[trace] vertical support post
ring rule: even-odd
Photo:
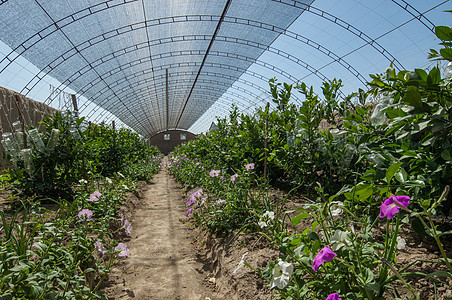
[[[74,94],[71,95],[72,101],[74,112],[75,119],[76,117],[77,119],[79,115],[77,102],[76,97],[76,95]]]
[[[268,144],[268,119],[269,107],[270,103],[268,101],[265,109],[266,113],[265,127],[264,146],[264,181],[266,185],[267,183],[267,164],[268,164],[267,160],[267,156],[268,148],[267,150]]]
[[[18,111],[19,119],[21,123],[23,135],[23,141],[24,149],[27,148],[27,138],[25,130],[25,121],[23,116],[22,111],[20,107],[21,99],[19,94],[15,94],[15,103]],[[13,131],[13,128],[12,129]]]
[[[170,130],[169,129],[169,95],[168,78],[168,69],[166,69],[166,131]]]

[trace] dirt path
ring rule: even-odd
[[[127,243],[130,253],[130,257],[123,259],[119,266],[114,268],[111,274],[109,283],[105,290],[110,299],[203,299],[215,299],[214,292],[209,286],[207,279],[202,270],[203,264],[196,259],[196,251],[190,240],[189,224],[181,223],[180,219],[185,218],[186,208],[181,198],[181,191],[174,179],[169,175],[164,167],[161,172],[154,177],[153,184],[148,185],[139,204],[132,213],[132,217],[127,215],[133,226],[131,238]]]

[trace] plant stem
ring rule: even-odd
[[[387,265],[401,281],[404,285],[408,288],[415,298],[416,299],[418,299],[412,288],[403,278],[400,274],[386,259],[382,258],[381,257],[381,261]]]
[[[442,244],[439,238],[436,230],[430,215],[431,214],[427,214],[431,228],[428,226],[427,225],[420,215],[418,215],[420,214],[416,215],[423,225],[426,228],[432,231],[433,238],[434,238],[436,242],[448,268],[450,273],[452,273],[452,265],[451,265],[447,256],[445,252]]]

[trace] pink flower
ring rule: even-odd
[[[190,199],[186,204],[187,207],[192,205],[197,199],[197,198],[201,197],[202,193],[203,195],[203,190],[201,189],[191,194]]]
[[[124,243],[120,243],[113,249],[116,251],[121,251],[118,254],[118,256],[122,257],[131,255],[130,254],[129,249],[127,247]]]
[[[188,207],[192,205],[195,201],[195,198],[194,197],[190,197],[190,200],[186,202],[186,206]]]
[[[219,206],[227,202],[225,201],[227,200],[218,199],[217,201],[217,205],[219,205]]]
[[[254,163],[250,163],[245,166],[246,170],[254,169],[255,165]]]
[[[204,205],[204,204],[207,199],[207,197],[203,197],[205,198],[202,198],[201,205],[200,203],[201,206]]]
[[[327,300],[341,300],[343,299],[339,298],[339,294],[337,293],[333,293],[329,295],[326,299]]]
[[[323,262],[330,262],[337,254],[333,252],[330,248],[328,245],[321,249],[314,259],[314,262],[312,268],[314,271],[318,271],[320,266]]]
[[[123,224],[125,231],[125,233],[128,235],[130,235],[132,231],[132,227],[129,221],[127,220],[125,220],[124,222],[124,226]]]
[[[96,190],[97,191],[95,191],[90,195],[89,200],[89,201],[93,202],[98,201],[100,196],[101,196],[101,193],[100,192]]]
[[[203,194],[203,190],[201,189],[199,189],[199,190],[193,193],[192,196],[196,198],[198,198]]]
[[[235,182],[235,181],[238,176],[237,172],[236,174],[232,175],[231,177],[231,181],[234,182]]]
[[[211,177],[215,177],[219,176],[220,172],[220,170],[211,170],[209,174],[210,174]]]
[[[410,196],[397,196],[393,195],[390,197],[381,204],[380,212],[380,216],[378,217],[382,218],[387,217],[388,219],[392,219],[396,213],[398,213],[401,207],[407,208],[409,204],[410,200]]]
[[[78,217],[81,219],[90,219],[92,217],[93,213],[91,210],[87,209],[83,209],[78,213]]]
[[[105,253],[105,249],[101,242],[100,241],[96,241],[94,244],[95,250],[96,248],[98,252],[103,255]]]
[[[192,208],[189,208],[187,211],[186,215],[185,215],[188,220],[192,214]]]

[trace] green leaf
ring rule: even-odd
[[[426,276],[426,279],[428,279],[434,276],[443,277],[451,277],[452,279],[452,274],[450,272],[444,271],[436,271],[432,273],[431,273]]]
[[[355,188],[355,194],[360,200],[364,200],[370,197],[373,193],[373,185],[371,184],[363,184],[359,183]]]
[[[451,156],[450,151],[449,149],[444,149],[441,153],[441,157],[446,161],[447,161],[451,160]]]
[[[452,230],[444,232],[440,232],[442,233],[437,235],[439,236],[450,235],[452,234]]]
[[[20,263],[9,270],[11,272],[19,272],[23,270],[28,269],[29,267],[28,265],[21,262]]]
[[[451,41],[452,39],[452,30],[450,27],[446,26],[436,26],[435,29],[435,35],[440,39],[444,41]]]
[[[440,71],[438,67],[435,67],[431,69],[428,76],[428,81],[427,79],[428,84],[432,84],[435,85],[439,84],[439,83],[441,79],[441,75]]]
[[[425,187],[425,182],[420,180],[408,180],[410,181],[406,181],[405,184],[410,186],[414,186]]]
[[[404,184],[408,177],[408,175],[406,171],[402,168],[401,167],[400,171],[395,174],[395,176],[396,180],[400,182],[402,184]]]
[[[319,240],[320,242],[320,238],[316,232],[311,232],[308,236],[309,239],[312,240]]]
[[[311,215],[308,213],[301,213],[291,219],[292,225],[295,226],[303,219],[307,218]]]
[[[393,176],[399,171],[401,164],[401,162],[398,162],[390,166],[387,170],[385,175],[386,181],[387,182],[389,183]]]
[[[415,69],[415,72],[420,76],[422,80],[426,82],[428,77],[428,75],[426,71],[422,69]]]
[[[440,49],[440,52],[442,56],[446,59],[450,61],[452,60],[452,48],[444,48]]]
[[[418,88],[414,86],[408,86],[405,94],[403,98],[403,101],[414,107],[419,108],[423,107],[422,106],[421,96]]]

